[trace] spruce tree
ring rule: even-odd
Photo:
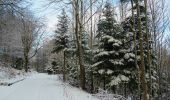
[[[64,82],[66,79],[66,75],[65,77],[66,71],[66,50],[68,47],[68,39],[69,41],[68,37],[69,39],[67,32],[68,34],[68,18],[64,9],[63,8],[61,15],[60,17],[59,15],[59,20],[57,26],[57,28],[55,32],[56,33],[55,42],[55,46],[53,52],[56,52],[57,53],[62,51],[63,53],[63,59],[64,57],[63,62],[63,78]]]
[[[114,17],[111,4],[107,2],[104,9],[102,19],[101,18],[98,24],[98,33],[97,37],[99,37],[100,41],[98,50],[96,50],[96,54],[94,57],[95,62],[93,65],[95,72],[96,76],[102,78],[103,82],[103,89],[106,89],[106,85],[108,90],[111,89],[115,91],[115,87],[121,84],[121,83],[125,83],[129,81],[130,77],[129,79],[130,73],[129,68],[126,67],[124,57],[127,51],[126,48],[125,44],[127,40],[126,41],[126,36],[123,30],[123,29],[119,23],[118,24],[114,18]]]

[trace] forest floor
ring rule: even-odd
[[[27,77],[22,81],[16,83],[10,86],[0,86],[0,100],[99,100],[89,94],[77,88],[71,86],[62,82],[62,80],[60,80],[59,76],[55,75],[50,75],[39,73],[35,73]]]

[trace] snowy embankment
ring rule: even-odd
[[[27,77],[26,79],[15,84],[10,86],[0,86],[0,100],[99,100],[91,95],[91,94],[85,92],[77,88],[73,87],[68,84],[63,83],[59,78],[59,77],[55,75],[51,75],[35,73]]]
[[[120,95],[109,93],[107,91],[100,89],[99,88],[99,93],[95,94],[92,95],[96,97],[100,100],[132,100],[130,99],[131,98],[127,99]]]
[[[26,76],[27,74],[24,73],[24,71],[14,69],[10,67],[4,67],[0,66],[0,85],[11,85],[18,82],[23,80]]]

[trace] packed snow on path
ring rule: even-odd
[[[15,84],[14,84],[10,86],[0,86],[0,100],[99,100],[93,97],[89,94],[77,88],[75,88],[67,84],[65,84],[60,80],[58,76],[54,75],[40,74],[37,73],[30,76],[24,80]]]

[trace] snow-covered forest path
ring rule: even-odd
[[[89,94],[85,92],[80,90],[80,89],[72,87],[69,85],[63,84],[63,83],[59,78],[58,76],[43,74],[34,74],[22,81],[17,83],[10,86],[0,86],[0,100],[97,100]]]

